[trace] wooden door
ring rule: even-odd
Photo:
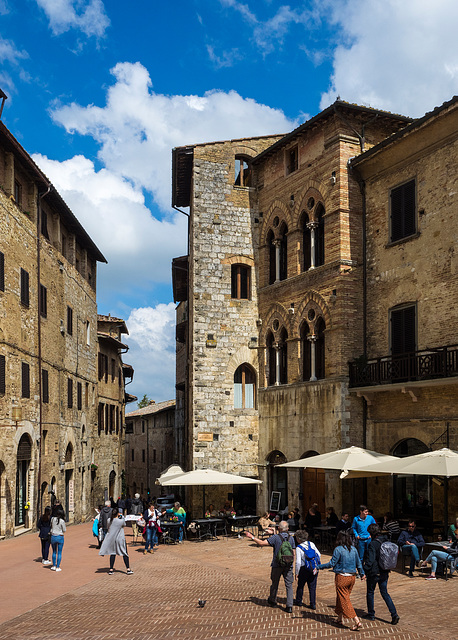
[[[302,510],[304,518],[312,504],[317,503],[323,520],[325,516],[325,471],[322,469],[307,468],[303,470],[303,499]]]

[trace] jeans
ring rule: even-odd
[[[377,584],[379,588],[380,593],[388,608],[392,618],[397,615],[396,608],[387,590],[387,584],[389,575],[388,571],[381,571],[379,576],[367,576],[367,591],[366,598],[368,615],[375,616],[374,601],[374,595]]]
[[[409,545],[407,544],[402,546],[402,550],[403,554],[407,555],[411,554],[410,567],[410,573],[412,573],[415,566],[415,563],[420,561],[420,556],[419,551],[416,545],[411,544]]]
[[[280,578],[283,576],[287,595],[286,606],[291,608],[293,605],[293,584],[294,576],[292,567],[271,567],[271,582],[269,601],[276,604],[278,587]]]
[[[145,550],[152,549],[152,547],[157,545],[158,544],[158,540],[157,531],[156,527],[147,527],[146,530],[146,535]]]
[[[365,552],[367,549],[371,541],[371,540],[370,536],[368,539],[363,539],[365,540],[359,539],[357,541],[357,548],[359,556],[361,560],[362,563],[363,561]]]
[[[49,538],[41,538],[42,556],[42,560],[48,560],[50,544],[50,542]]]
[[[446,551],[433,550],[426,559],[426,562],[431,562],[431,573],[435,574],[436,572],[438,561],[447,561],[452,562],[452,558]]]
[[[64,544],[64,535],[56,535],[58,536],[53,535],[51,538],[51,543],[53,551],[52,554],[52,560],[53,566],[59,568],[61,563],[62,551]]]
[[[312,570],[308,569],[305,567],[301,567],[298,576],[298,580],[296,592],[296,600],[298,603],[302,603],[304,587],[307,582],[309,592],[310,604],[312,606],[316,606],[316,590],[318,573],[314,574]]]

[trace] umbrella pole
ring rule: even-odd
[[[448,477],[444,477],[444,525],[445,531],[444,540],[448,539],[447,538],[448,532],[448,495],[449,481]]]
[[[205,504],[205,485],[203,485],[203,517],[205,517],[205,513],[206,509]]]

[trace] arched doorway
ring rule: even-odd
[[[42,514],[49,501],[48,492],[48,484],[47,482],[43,482],[41,486],[40,493],[40,514]]]
[[[109,498],[112,498],[117,499],[117,495],[115,498],[115,492],[116,472],[112,470],[109,475]]]
[[[432,519],[432,488],[430,476],[394,476],[394,508],[395,516],[399,518],[414,518],[419,522]],[[399,457],[404,457],[421,454],[430,450],[428,446],[418,439],[412,438],[408,438],[398,443],[392,451],[392,455]]]
[[[26,526],[26,515],[30,505],[28,505],[29,498],[28,494],[29,480],[29,470],[32,457],[32,441],[28,435],[24,434],[19,441],[17,453],[16,484],[15,517],[15,526]]]
[[[0,460],[0,534],[1,536],[5,535],[6,531],[6,518],[7,510],[6,491],[7,487],[6,474],[4,463]]]
[[[69,443],[66,450],[65,457],[66,468],[65,471],[65,508],[66,520],[68,521],[70,517],[70,512],[74,512],[74,486],[73,469],[68,467],[68,465],[72,465],[73,461],[73,447],[71,443]]]
[[[308,509],[315,503],[318,505],[318,509],[323,517],[325,512],[325,473],[324,469],[306,468],[302,470],[301,485],[303,518],[307,513]],[[310,450],[301,455],[301,459],[308,458],[318,454],[318,452]]]
[[[279,468],[277,465],[287,462],[285,455],[281,452],[277,450],[273,450],[267,457],[268,469],[269,495],[269,508],[270,506],[270,499],[273,491],[281,493],[278,511],[283,511],[287,505],[287,468]]]

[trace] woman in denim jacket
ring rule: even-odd
[[[338,617],[337,622],[343,625],[343,618],[350,618],[353,622],[352,630],[356,631],[362,626],[360,621],[356,614],[350,599],[350,595],[356,580],[356,573],[358,573],[363,581],[365,577],[362,565],[361,560],[356,549],[352,544],[351,534],[347,531],[340,531],[337,537],[336,544],[331,560],[328,563],[319,565],[319,569],[332,568],[335,573],[336,601],[335,611]]]

